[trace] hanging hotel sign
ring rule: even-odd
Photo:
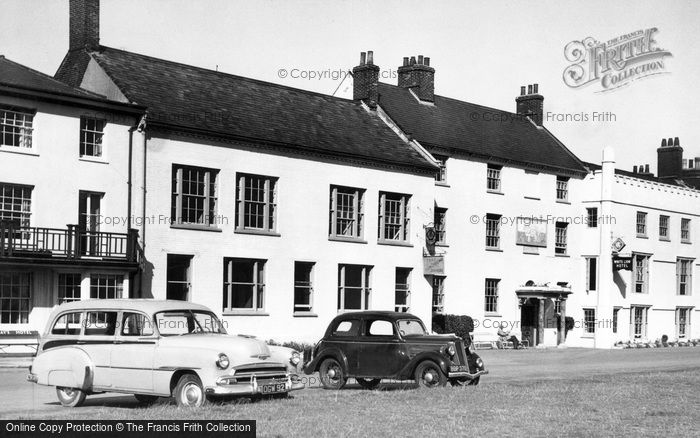
[[[613,240],[612,246],[612,250],[619,253],[626,245],[624,241],[620,238],[616,238],[614,242]]]
[[[516,244],[520,245],[540,247],[547,247],[547,225],[545,221],[531,217],[518,217],[516,221]]]
[[[612,260],[612,266],[614,271],[627,270],[632,271],[632,256],[614,256]]]
[[[444,275],[445,270],[444,267],[444,256],[423,256],[424,270],[424,275]]]

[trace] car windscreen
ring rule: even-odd
[[[170,336],[203,333],[215,333],[226,334],[226,331],[221,323],[213,313],[203,311],[191,310],[179,310],[175,311],[165,311],[156,313],[155,316],[156,325],[161,336]]]
[[[398,320],[397,322],[399,330],[402,336],[407,336],[426,335],[427,332],[423,324],[420,320],[416,319],[404,319],[402,320]]]

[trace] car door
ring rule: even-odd
[[[347,319],[339,322],[333,329],[325,344],[325,349],[342,353],[346,357],[348,368],[348,374],[352,376],[357,374],[358,368],[358,361],[361,347],[360,334],[362,323],[361,319]]]
[[[111,351],[115,340],[118,312],[107,310],[92,310],[87,312],[82,336],[77,341],[78,346],[86,352],[90,358],[94,366],[93,386],[108,388],[112,387],[112,382],[110,369]]]
[[[110,364],[113,387],[128,390],[151,392],[153,388],[153,368],[154,358],[157,341],[151,322],[148,316],[142,313],[133,311],[125,311],[121,313],[119,328],[110,356]]]
[[[399,339],[392,320],[378,318],[376,319],[367,319],[363,328],[362,339],[362,346],[359,358],[359,369],[358,376],[371,377],[389,377],[393,376],[401,370],[408,360],[404,353],[403,345],[403,341]]]

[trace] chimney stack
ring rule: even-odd
[[[373,51],[361,52],[360,59],[360,65],[353,68],[353,100],[361,100],[372,109],[377,108],[378,96],[378,79],[380,67],[373,64]]]
[[[527,94],[525,94],[525,86],[521,86],[521,90],[520,95],[516,97],[516,110],[517,114],[529,117],[533,122],[539,126],[543,126],[543,103],[544,97],[538,93],[538,84],[527,85]]]
[[[671,138],[666,139],[662,139],[661,146],[657,150],[657,176],[660,178],[679,178],[682,176],[683,160],[683,148],[680,146],[679,137]]]
[[[99,0],[70,0],[69,7],[69,51],[81,49],[96,50],[99,46]]]
[[[434,76],[435,72],[434,68],[430,67],[430,58],[419,55],[417,61],[415,56],[411,57],[409,63],[407,57],[403,57],[403,65],[398,68],[398,86],[404,88],[410,88],[421,101],[434,102]]]

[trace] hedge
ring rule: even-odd
[[[470,343],[470,338],[469,334],[474,331],[474,323],[472,318],[466,315],[440,314],[434,314],[432,320],[432,331],[439,334],[448,333],[453,333]]]

